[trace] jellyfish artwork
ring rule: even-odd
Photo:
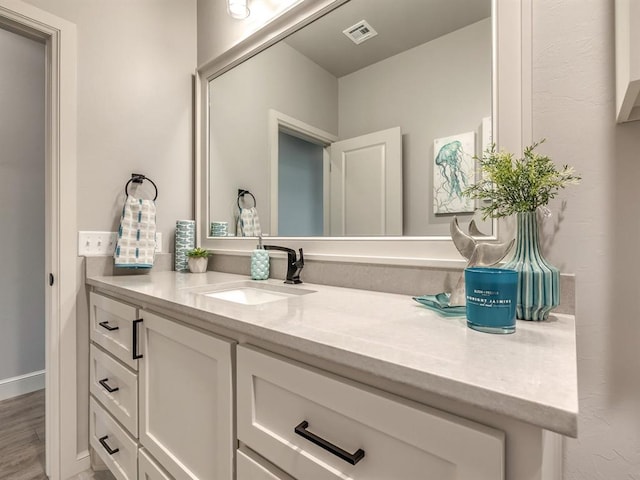
[[[463,189],[467,187],[467,179],[462,167],[463,153],[462,142],[456,140],[445,144],[440,149],[435,159],[435,163],[440,167],[441,173],[446,182],[445,188],[448,193],[449,201],[455,196],[464,201],[462,193]]]

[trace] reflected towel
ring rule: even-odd
[[[250,208],[241,208],[237,224],[237,236],[259,236],[262,234],[257,209],[254,207]]]
[[[153,266],[155,250],[156,216],[156,208],[154,200],[138,199],[128,195],[123,208],[114,256],[114,263],[116,267],[131,268],[149,268]]]

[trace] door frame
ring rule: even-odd
[[[19,0],[0,0],[0,27],[43,43],[45,47],[45,146],[45,261],[47,274],[52,273],[54,280],[53,285],[45,289],[45,332],[46,472],[51,480],[64,480],[90,467],[88,451],[78,452],[77,438],[76,297],[79,293],[76,248],[77,210],[76,205],[77,171],[76,148],[77,126],[77,46],[76,25]]]
[[[329,234],[330,228],[330,207],[329,203],[330,197],[330,185],[329,181],[330,169],[330,155],[328,149],[332,143],[338,141],[338,136],[322,130],[278,111],[269,109],[268,132],[270,163],[269,167],[270,225],[269,236],[278,236],[278,217],[279,205],[278,201],[279,165],[279,132],[283,132],[311,143],[323,146],[323,232],[325,236]]]

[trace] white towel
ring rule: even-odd
[[[135,198],[128,195],[123,209],[114,257],[116,267],[133,268],[149,268],[153,266],[155,250],[156,216],[156,206],[153,200]]]
[[[258,213],[255,207],[250,208],[241,208],[237,224],[237,236],[259,236],[262,234],[259,220]]]

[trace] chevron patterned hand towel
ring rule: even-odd
[[[125,268],[134,268],[147,269],[153,267],[155,252],[156,214],[156,208],[154,200],[142,199],[128,196],[123,208],[114,256],[115,266]]]

